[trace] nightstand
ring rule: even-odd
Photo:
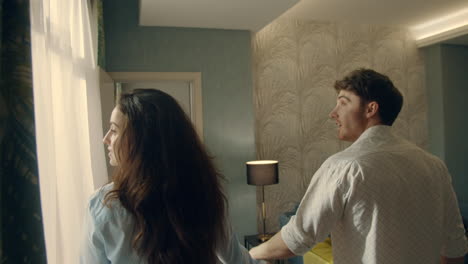
[[[249,235],[244,237],[244,244],[247,249],[248,250],[261,244],[262,243],[258,237],[258,235]],[[283,264],[287,262],[284,260],[276,260],[272,263],[277,264]],[[273,235],[275,234],[270,234]]]

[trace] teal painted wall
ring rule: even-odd
[[[461,206],[463,206],[465,215],[468,217],[468,184],[468,143],[467,139],[468,129],[468,119],[464,111],[466,108],[466,101],[468,97],[468,46],[442,45],[441,50],[444,91],[443,102],[444,106],[445,134],[446,142],[445,146],[446,150],[446,163],[453,177],[453,183]]]
[[[256,233],[256,188],[246,184],[245,161],[255,159],[254,132],[254,122],[252,94],[251,51],[251,36],[249,31],[155,27],[138,27],[138,1],[118,0],[105,0],[104,5],[104,18],[106,50],[106,68],[107,72],[124,71],[136,72],[143,71],[166,72],[202,72],[203,119],[204,125],[204,141],[212,155],[215,156],[217,164],[228,180],[226,187],[230,208],[231,219],[235,232],[240,236]]]
[[[426,75],[426,84],[428,95],[428,113],[430,117],[428,121],[429,129],[429,151],[443,160],[445,160],[445,136],[443,123],[445,123],[444,118],[443,102],[442,67],[441,49],[440,45],[435,45],[425,49]]]
[[[429,96],[429,128],[430,150],[445,161],[452,176],[454,186],[463,215],[468,219],[468,143],[466,140],[466,136],[468,129],[467,116],[464,114],[466,98],[468,98],[468,46],[447,45],[434,45],[425,49],[426,68],[427,84]]]

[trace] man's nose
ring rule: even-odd
[[[329,114],[329,116],[331,119],[335,119],[337,116],[336,112],[336,108],[334,108]]]

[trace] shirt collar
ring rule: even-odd
[[[369,141],[369,140],[373,141],[377,140],[378,141],[386,141],[392,138],[393,138],[393,136],[392,127],[387,125],[376,125],[366,129],[360,136],[351,146],[356,146],[361,145],[365,142]]]

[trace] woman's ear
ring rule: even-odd
[[[371,101],[371,102],[367,104],[366,111],[366,117],[369,118],[378,117],[378,113],[379,107],[378,103],[375,101]]]

